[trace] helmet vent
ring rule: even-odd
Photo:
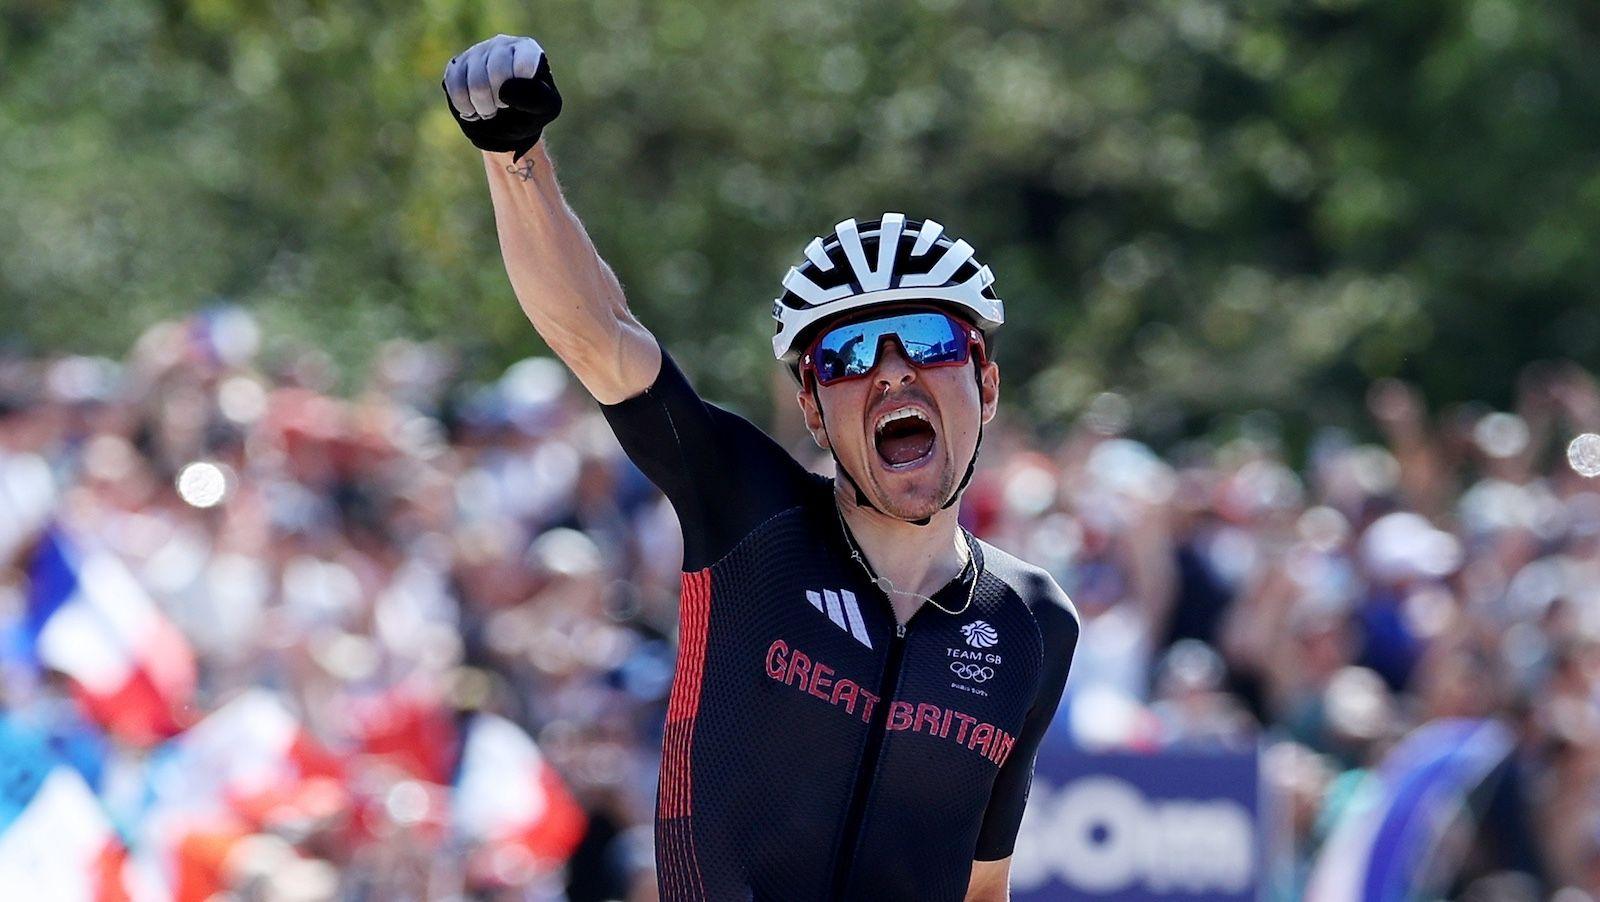
[[[847,219],[837,224],[832,234],[814,239],[805,247],[805,260],[788,272],[783,281],[784,290],[772,308],[778,326],[773,350],[780,359],[793,360],[800,334],[829,316],[877,303],[933,302],[962,313],[987,334],[1003,322],[1003,303],[992,289],[993,276],[976,259],[971,245],[947,236],[941,223],[908,219],[899,213],[887,213],[882,219],[859,222]]]

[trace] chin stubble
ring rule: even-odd
[[[930,501],[933,506],[931,511],[916,510],[909,512],[897,509],[899,505],[891,503],[882,505],[886,511],[898,517],[913,519],[937,513],[943,503],[954,489],[955,481],[953,473],[954,468],[941,441],[941,455],[944,459],[942,463],[937,463],[941,471],[938,490]],[[878,497],[887,502],[893,502],[893,497],[879,480],[876,468],[869,468],[869,478]],[[876,449],[871,452],[876,455]]]

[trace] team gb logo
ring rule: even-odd
[[[961,631],[965,637],[967,643],[974,648],[990,648],[997,644],[998,640],[997,631],[985,621],[979,620],[962,626]]]

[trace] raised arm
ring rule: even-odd
[[[538,333],[599,402],[611,405],[641,393],[655,381],[662,361],[656,340],[630,312],[618,280],[596,251],[580,221],[563,198],[540,136],[561,106],[542,48],[531,38],[500,35],[471,47],[447,65],[443,85],[452,110],[464,132],[483,152],[503,260],[518,303]]]
[[[534,328],[598,401],[611,405],[638,394],[652,384],[660,368],[660,350],[654,338],[629,310],[621,287],[609,266],[601,259],[578,218],[564,201],[542,142],[516,163],[510,153],[483,153],[502,255],[515,296]]]

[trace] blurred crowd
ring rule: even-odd
[[[282,829],[264,818],[213,867],[235,898],[652,898],[650,829],[661,726],[674,658],[680,540],[671,509],[623,456],[594,405],[553,359],[528,358],[488,383],[465,382],[449,349],[399,340],[383,347],[356,393],[335,392],[337,365],[316,349],[262,348],[260,329],[245,312],[225,308],[151,328],[123,359],[0,355],[0,629],[17,630],[30,603],[29,560],[43,531],[58,526],[116,554],[193,646],[197,667],[194,719],[251,689],[270,691],[325,750],[350,761],[346,801]],[[1417,725],[1445,717],[1498,718],[1517,740],[1455,854],[1457,892],[1600,893],[1600,498],[1587,472],[1600,472],[1600,450],[1572,437],[1600,429],[1600,387],[1569,363],[1527,368],[1511,412],[1472,403],[1434,411],[1410,385],[1386,380],[1370,387],[1368,423],[1316,431],[1292,466],[1280,427],[1268,414],[1243,417],[1227,433],[1157,452],[1129,436],[1135,412],[1121,395],[1099,395],[1064,438],[1042,442],[1014,409],[996,421],[961,516],[976,534],[1048,568],[1076,602],[1084,627],[1065,701],[1047,740],[1089,749],[1264,748],[1264,774],[1282,804],[1288,843],[1279,889],[1294,896],[1356,781]],[[395,787],[423,773],[450,782],[452,742],[384,742],[384,727],[422,703],[448,720],[493,711],[526,729],[587,814],[587,831],[566,865],[471,861],[472,849],[427,833],[426,794],[397,805]],[[98,733],[58,680],[6,669],[4,715],[70,746],[113,816],[126,811],[151,747]],[[793,442],[800,459],[826,469],[816,448]],[[380,822],[348,830],[349,807]]]
[[[1072,435],[1049,448],[1011,434],[966,500],[964,512],[980,534],[1050,568],[1079,607],[1084,632],[1052,739],[1096,749],[1263,748],[1265,782],[1282,805],[1289,850],[1273,885],[1282,897],[1300,898],[1318,850],[1386,754],[1420,725],[1451,718],[1490,719],[1510,729],[1514,750],[1463,802],[1439,862],[1449,899],[1600,899],[1600,494],[1593,479],[1600,471],[1600,388],[1590,374],[1570,363],[1538,363],[1524,369],[1511,412],[1472,402],[1431,412],[1416,388],[1392,379],[1370,385],[1361,432],[1329,427],[1311,435],[1300,468],[1287,464],[1278,423],[1269,414],[1245,416],[1226,439],[1196,440],[1159,455],[1124,435],[1132,413],[1126,400],[1110,392],[1097,398]]]

